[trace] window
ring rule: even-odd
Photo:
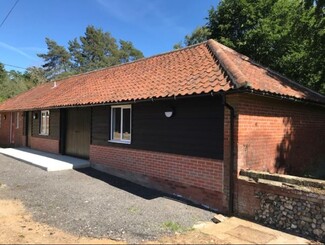
[[[111,136],[110,141],[113,142],[130,144],[131,142],[131,105],[124,105],[122,106],[112,106],[111,109]]]
[[[41,111],[40,124],[40,135],[49,135],[49,117],[50,115],[48,110],[44,111]]]
[[[16,115],[16,129],[19,129],[19,112],[17,112]]]

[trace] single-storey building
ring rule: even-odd
[[[256,63],[249,58],[213,40],[209,40],[196,45],[128,63],[69,77],[58,81],[45,83],[0,104],[0,146],[18,147],[23,146],[44,151],[75,156],[89,159],[92,167],[146,186],[171,193],[224,212],[233,211],[235,181],[240,170],[246,169],[302,175],[316,168],[325,161],[325,97],[288,79],[281,75]]]

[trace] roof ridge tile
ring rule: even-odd
[[[231,61],[227,55],[220,46],[218,42],[210,38],[207,42],[208,47],[218,60],[221,65],[228,74],[233,82],[235,83],[236,88],[245,87],[249,84],[248,81],[246,77],[236,65],[235,63]]]

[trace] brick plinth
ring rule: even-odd
[[[48,138],[31,137],[30,140],[31,148],[43,151],[59,154],[59,140],[47,139]]]
[[[201,158],[179,155],[123,148],[107,146],[102,146],[90,145],[90,160],[93,166],[98,169],[123,178],[128,179],[139,184],[164,191],[173,194],[180,195],[195,202],[223,211],[227,209],[222,205],[223,193],[223,162],[219,160]]]

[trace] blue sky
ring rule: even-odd
[[[15,8],[0,30],[0,62],[22,67],[37,66],[42,65],[42,60],[35,55],[39,53],[46,53],[45,36],[58,42],[58,44],[66,46],[69,40],[83,35],[87,26],[91,25],[109,32],[117,39],[132,41],[136,48],[140,49],[146,57],[164,52],[170,51],[175,43],[182,41],[185,35],[192,32],[197,26],[205,24],[210,6],[217,6],[219,0],[20,0]],[[0,21],[2,21],[16,0],[0,0]],[[15,69],[6,65],[6,70]]]

